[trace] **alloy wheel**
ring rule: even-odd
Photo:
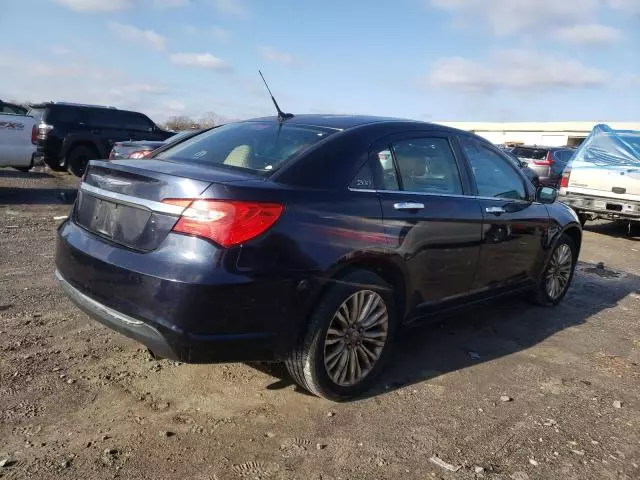
[[[568,286],[571,274],[573,259],[573,255],[570,247],[566,244],[561,244],[554,252],[550,261],[546,277],[546,291],[551,300],[557,300],[564,292]]]
[[[327,373],[335,384],[345,387],[355,385],[370,373],[377,363],[387,342],[389,327],[389,315],[386,303],[378,293],[370,290],[362,290],[353,294],[343,302],[334,315],[327,332],[324,343],[324,362]]]

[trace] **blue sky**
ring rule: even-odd
[[[553,120],[640,121],[640,0],[352,0],[314,2],[280,0],[3,0],[0,25],[5,40],[0,48],[0,98],[28,101],[58,100],[105,104],[138,109],[160,122],[172,115],[199,116],[211,111],[223,116],[241,118],[274,112],[258,76],[261,67],[283,109],[297,113],[317,112],[378,114],[435,121],[542,121]]]

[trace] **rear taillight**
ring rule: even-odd
[[[44,123],[40,123],[38,126],[38,139],[42,140],[46,140],[49,133],[53,128],[53,126]]]
[[[533,159],[534,164],[544,166],[549,166],[553,164],[554,163],[553,152],[549,151],[544,159]]]
[[[32,144],[36,144],[37,142],[39,131],[38,126],[34,124],[32,128],[31,138],[31,142]]]
[[[174,232],[206,238],[224,247],[229,247],[243,243],[255,238],[269,230],[281,216],[284,210],[283,205],[271,203],[237,201],[166,199],[164,203],[186,207],[173,229]]]
[[[560,187],[562,188],[566,188],[569,186],[569,182],[571,170],[570,168],[566,168],[563,172],[562,179],[561,177]]]
[[[150,157],[153,152],[152,150],[141,150],[133,152],[127,156],[129,157],[127,158],[137,159],[141,159]]]

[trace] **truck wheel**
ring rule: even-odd
[[[371,386],[381,371],[390,350],[396,323],[396,310],[392,287],[370,271],[358,270],[342,278],[325,293],[312,315],[306,332],[287,359],[286,366],[293,379],[304,389],[323,398],[336,401],[348,400],[361,394]]]
[[[71,150],[66,159],[67,169],[70,173],[77,177],[82,177],[90,160],[99,157],[94,150],[85,146],[77,146]]]

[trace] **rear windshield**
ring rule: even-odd
[[[545,149],[540,149],[524,148],[520,147],[514,149],[513,152],[517,157],[530,159],[541,160],[545,159],[549,151]]]
[[[318,127],[281,124],[270,122],[246,122],[224,125],[196,136],[158,154],[155,158],[186,163],[193,163],[216,166],[241,168],[267,174],[276,170],[282,163],[307,149],[332,134],[334,130]]]
[[[37,120],[41,120],[44,113],[44,109],[42,108],[30,108],[27,113],[28,116],[31,116]]]

